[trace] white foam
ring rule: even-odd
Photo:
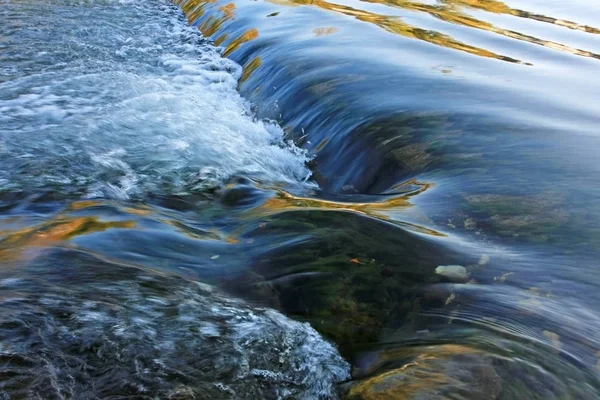
[[[141,5],[127,2],[109,9],[99,7],[92,26],[84,18],[91,10],[72,8],[72,23],[53,21],[52,9],[44,18],[29,21],[48,39],[45,44],[36,43],[31,51],[53,60],[53,66],[32,64],[30,73],[16,73],[13,64],[0,69],[12,78],[0,85],[0,121],[4,124],[0,139],[3,143],[1,181],[5,188],[18,186],[25,190],[51,186],[55,189],[79,192],[88,197],[112,197],[125,198],[141,196],[148,192],[180,193],[220,184],[230,176],[240,174],[273,183],[299,184],[306,181],[311,174],[305,165],[307,158],[303,151],[284,141],[282,129],[272,121],[259,120],[252,114],[250,104],[235,90],[242,71],[239,65],[221,57],[217,49],[202,40],[198,31],[188,26],[178,10],[155,3]],[[27,162],[13,162],[23,157],[31,157]]]

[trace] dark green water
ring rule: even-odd
[[[600,274],[596,271],[600,252],[600,106],[600,6],[588,1],[564,2],[472,0],[408,1],[188,1],[170,2],[0,0],[0,317],[0,389],[6,398],[114,398],[583,399],[597,399],[600,392]]]

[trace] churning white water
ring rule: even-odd
[[[42,189],[91,197],[136,198],[148,193],[169,194],[187,193],[218,185],[233,175],[241,175],[270,183],[294,184],[305,181],[311,174],[305,165],[307,158],[305,153],[284,140],[282,130],[275,122],[256,119],[248,103],[235,91],[242,67],[220,56],[220,50],[205,41],[197,30],[188,26],[181,12],[173,5],[158,1],[140,2],[93,1],[41,1],[13,2],[2,0],[0,4],[0,161],[0,191],[32,191]]]

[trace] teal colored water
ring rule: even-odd
[[[0,287],[1,389],[7,398],[324,398],[597,399],[599,391],[600,274],[595,271],[600,250],[600,141],[599,130],[600,6],[588,1],[564,2],[473,0],[321,0],[149,1],[0,0]]]

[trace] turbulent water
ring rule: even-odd
[[[132,398],[445,399],[597,399],[600,395],[600,276],[596,270],[600,249],[600,137],[598,133],[600,94],[600,7],[593,2],[465,0],[239,0],[231,1],[0,0],[0,388],[3,398]]]
[[[284,142],[282,131],[276,124],[254,119],[247,103],[235,91],[241,72],[240,66],[220,56],[215,48],[205,42],[197,31],[188,27],[172,9],[158,9],[156,4],[144,7],[115,3],[84,4],[40,4],[3,4],[5,16],[5,49],[2,56],[2,96],[0,107],[2,127],[2,192],[30,194],[45,190],[88,198],[105,197],[125,199],[143,197],[150,192],[155,194],[188,192],[216,185],[240,171],[257,178],[275,182],[302,182],[311,175],[305,166],[306,157],[301,151]],[[81,22],[93,17],[94,22],[81,27]],[[25,29],[23,23],[35,28]]]
[[[2,34],[0,117],[2,143],[0,189],[4,205],[16,219],[45,220],[43,210],[14,210],[42,196],[51,196],[55,202],[40,202],[49,208],[73,199],[144,199],[150,196],[186,194],[217,187],[237,173],[274,184],[304,185],[310,174],[305,153],[283,139],[282,129],[274,122],[256,119],[236,90],[241,67],[221,57],[216,48],[206,42],[198,31],[187,26],[177,8],[162,3],[76,2],[51,2],[1,3]],[[50,244],[87,231],[91,223],[101,229],[135,227],[134,222],[98,221],[95,215],[63,220],[47,231],[27,230],[18,233],[3,231],[0,329],[2,361],[0,391],[5,398],[326,398],[335,396],[334,383],[348,378],[348,366],[335,349],[307,324],[295,322],[272,310],[256,308],[214,293],[210,285],[201,285],[139,267],[109,261],[75,250],[49,250],[25,255],[41,241]],[[23,234],[23,247],[13,241]],[[108,221],[115,216],[101,213]]]
[[[59,252],[46,256],[43,265],[30,264],[19,278],[7,278],[0,281],[2,293],[2,312],[0,318],[2,393],[5,398],[166,398],[191,399],[235,398],[240,399],[273,398],[329,398],[335,391],[332,384],[347,377],[347,366],[335,349],[306,324],[291,321],[273,310],[253,309],[242,303],[214,294],[209,286],[198,285],[179,279],[126,266],[111,265],[84,254]],[[47,270],[48,262],[54,263],[54,270]]]

